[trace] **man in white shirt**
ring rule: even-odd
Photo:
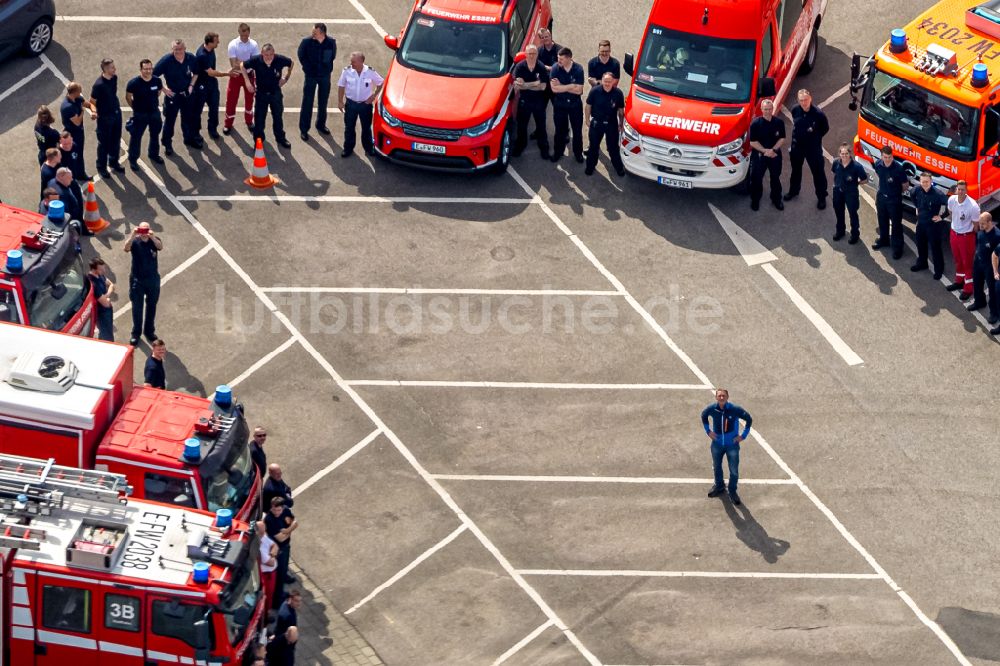
[[[950,243],[955,265],[955,281],[946,288],[950,291],[962,291],[960,298],[964,302],[973,296],[973,261],[976,244],[976,225],[981,212],[978,203],[968,195],[966,181],[961,180],[956,183],[955,194],[948,198],[947,207],[951,221]]]
[[[236,116],[236,107],[240,94],[240,90],[244,90],[244,111],[245,121],[249,130],[253,130],[253,117],[254,93],[253,89],[244,85],[244,80],[240,70],[241,63],[245,62],[253,56],[260,55],[261,51],[256,41],[250,38],[250,28],[248,24],[242,22],[238,28],[239,36],[231,41],[228,46],[227,53],[231,67],[226,96],[226,107],[223,134],[230,135]],[[251,73],[251,84],[253,78]]]
[[[344,115],[345,135],[341,157],[345,158],[351,156],[356,143],[356,125],[359,118],[361,123],[361,141],[365,151],[369,156],[374,155],[374,145],[372,133],[373,103],[377,97],[384,80],[375,70],[364,64],[365,58],[363,52],[353,52],[350,57],[350,65],[344,68],[338,82],[338,107]]]
[[[275,587],[278,547],[276,543],[267,535],[264,521],[256,521],[255,527],[260,541],[260,555],[259,559],[260,565],[262,588],[264,590],[268,605],[270,608]]]

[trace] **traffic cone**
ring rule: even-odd
[[[252,170],[249,176],[244,182],[252,187],[259,189],[267,189],[281,182],[278,178],[270,174],[268,168],[263,148],[262,139],[258,138],[256,144]]]
[[[89,182],[85,196],[83,221],[88,231],[95,234],[107,228],[111,224],[102,218],[101,219],[93,182]]]

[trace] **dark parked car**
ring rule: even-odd
[[[55,15],[55,0],[0,0],[0,61],[19,51],[32,55],[38,55],[48,47],[52,40]]]

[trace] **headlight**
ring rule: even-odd
[[[717,154],[721,156],[735,153],[742,149],[747,137],[746,133],[744,136],[717,147]]]
[[[627,120],[623,120],[623,133],[625,137],[633,141],[640,141],[640,136],[636,130],[629,124]]]
[[[483,135],[492,128],[493,120],[491,117],[484,122],[470,128],[464,129],[464,134],[469,137],[477,137]]]
[[[380,102],[379,107],[380,114],[383,120],[388,126],[393,127],[398,127],[401,125],[401,121],[388,112],[384,104]]]

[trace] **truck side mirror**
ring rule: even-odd
[[[514,54],[513,61],[515,65],[526,60],[526,53],[522,51]]]
[[[193,623],[195,646],[195,660],[207,662],[210,656],[211,645],[210,621],[206,618]]]
[[[758,84],[758,97],[761,98],[774,97],[776,93],[775,79],[771,77],[760,77]]]
[[[626,52],[623,62],[623,69],[630,75],[628,76],[633,76],[634,68],[634,54]]]
[[[393,50],[397,50],[399,46],[399,40],[397,36],[391,35],[386,35],[384,38],[384,42],[389,48]]]

